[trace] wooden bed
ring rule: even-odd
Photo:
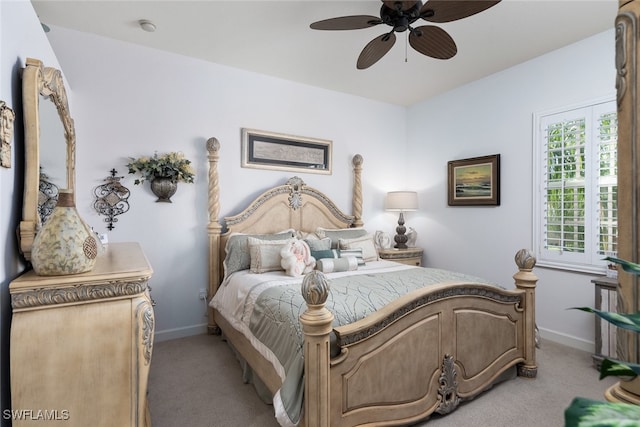
[[[510,290],[484,285],[465,283],[454,283],[431,286],[401,298],[360,321],[332,329],[333,315],[324,306],[330,284],[322,273],[315,271],[306,275],[301,289],[308,307],[300,319],[304,336],[304,417],[300,422],[307,427],[410,424],[429,417],[433,413],[446,414],[456,409],[460,402],[473,398],[513,371],[526,378],[534,378],[537,373],[535,354],[535,290],[537,278],[532,272],[536,260],[527,250],[521,250],[515,256],[519,271],[514,276],[516,289]],[[353,199],[352,214],[345,214],[324,193],[305,185],[299,177],[265,191],[237,215],[224,218],[225,231],[219,221],[219,179],[217,169],[220,145],[214,137],[206,141],[209,157],[209,213],[210,271],[209,300],[215,295],[222,280],[226,241],[231,233],[275,233],[289,228],[311,232],[319,227],[334,228],[362,227],[361,175],[363,160],[359,154],[353,157]],[[244,335],[236,331],[218,311],[211,309],[209,320],[209,332],[224,335],[274,395],[283,382],[272,364],[259,354]],[[333,329],[340,349],[338,356],[330,357],[330,334]]]

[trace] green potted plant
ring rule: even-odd
[[[130,157],[130,162],[126,165],[130,174],[139,174],[141,178],[137,178],[134,182],[135,185],[141,184],[146,180],[151,181],[151,190],[158,198],[157,202],[171,202],[170,197],[174,195],[177,190],[177,183],[181,181],[187,183],[194,183],[194,171],[191,165],[191,161],[185,158],[183,153],[175,152],[171,152],[160,155],[156,152],[152,157],[144,156],[137,158]]]
[[[612,402],[605,402],[576,397],[565,411],[565,427],[623,427],[640,426],[640,406],[631,404]],[[602,311],[587,307],[577,307],[577,309],[593,313],[608,322],[620,328],[640,333],[640,312],[627,314]],[[600,369],[600,380],[609,376],[617,376],[630,381],[640,375],[640,365],[609,359],[603,359]],[[606,260],[620,265],[625,272],[640,276],[640,265],[614,257],[607,257]]]

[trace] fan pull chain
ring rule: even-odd
[[[405,45],[405,63],[409,62],[408,61],[408,32],[406,32]]]

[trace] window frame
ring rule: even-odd
[[[599,127],[598,114],[608,111],[617,111],[616,104],[616,97],[614,93],[610,95],[601,97],[570,105],[533,113],[533,230],[532,235],[533,249],[537,259],[538,266],[603,275],[606,271],[606,262],[601,259],[605,256],[597,256],[597,249],[599,233],[598,220],[599,211],[596,196],[599,175],[594,173],[596,165],[599,144],[592,144],[597,141],[598,135],[595,131]],[[585,216],[584,233],[585,252],[580,254],[568,252],[558,252],[545,249],[545,201],[547,152],[545,147],[547,131],[547,123],[556,123],[561,120],[578,117],[577,113],[589,109],[589,115],[582,115],[586,118],[585,136],[585,161],[586,171],[592,171],[584,178],[585,194]]]

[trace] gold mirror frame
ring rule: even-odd
[[[47,98],[55,105],[64,129],[64,138],[66,142],[66,187],[73,192],[75,201],[75,151],[76,139],[74,123],[69,112],[68,100],[61,72],[55,68],[45,67],[40,60],[28,58],[22,74],[23,102],[25,145],[25,171],[24,194],[22,218],[19,229],[20,249],[26,259],[30,260],[32,246],[36,235],[42,224],[38,210],[40,174],[40,123],[39,108],[40,96]]]

